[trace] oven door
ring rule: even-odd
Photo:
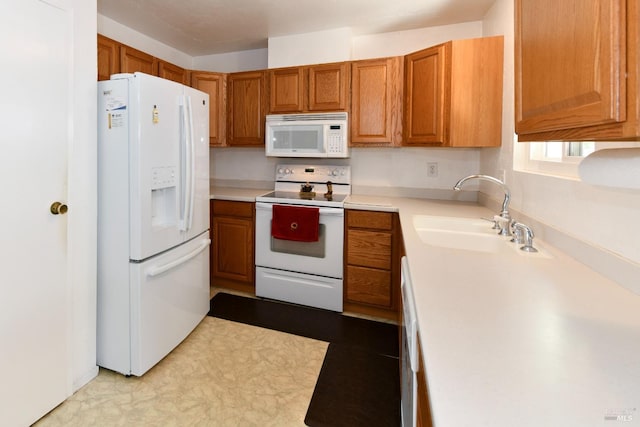
[[[344,208],[320,207],[318,242],[304,242],[276,239],[271,236],[272,204],[257,202],[256,207],[256,245],[255,262],[257,266],[316,275],[341,279],[343,275],[343,247],[344,225]]]

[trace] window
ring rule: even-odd
[[[550,142],[518,143],[516,138],[514,153],[514,165],[517,170],[575,178],[578,178],[578,166],[581,160],[588,155],[597,150],[608,148],[639,147],[640,143],[636,142]]]

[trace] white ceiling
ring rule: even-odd
[[[98,13],[174,48],[192,56],[197,56],[267,47],[267,38],[313,32],[349,26],[355,35],[380,33],[481,20],[495,0],[98,0]]]

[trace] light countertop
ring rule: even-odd
[[[438,427],[585,426],[640,426],[640,318],[640,297],[539,240],[534,242],[543,254],[526,254],[516,248],[499,255],[430,246],[422,242],[413,228],[413,216],[422,214],[467,217],[490,217],[494,213],[478,205],[411,199],[396,199],[393,204],[398,208],[413,287],[434,423]],[[605,417],[615,418],[620,415],[631,415],[631,421],[605,421]]]
[[[210,189],[210,199],[249,202],[255,202],[255,198],[270,192],[272,190],[261,188],[247,188],[233,187],[211,186]]]
[[[413,226],[413,215],[433,215],[477,218],[494,216],[494,212],[473,203],[351,195],[345,203],[345,208],[399,212],[417,311],[419,331],[435,427],[543,427],[640,426],[640,297],[538,239],[533,242],[541,254],[527,254],[512,246],[499,254],[438,247],[422,243]],[[244,189],[236,194],[223,197],[251,197],[251,190]],[[211,189],[216,197],[232,193]],[[254,190],[253,198],[269,190]]]

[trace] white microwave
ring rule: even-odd
[[[326,158],[349,158],[348,129],[348,114],[344,112],[336,112],[334,113],[320,113],[300,114],[266,115],[265,146],[266,155],[272,157],[303,157]]]

